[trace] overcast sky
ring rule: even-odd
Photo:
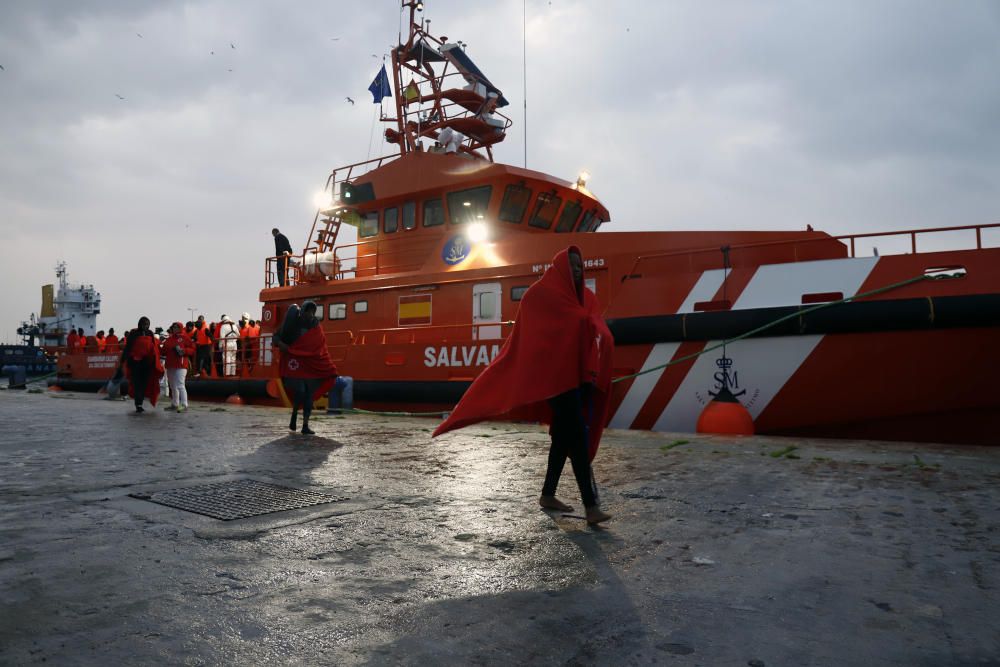
[[[372,132],[374,106],[366,89],[400,30],[398,2],[391,0],[254,1],[4,0],[0,5],[0,263],[0,340],[14,342],[17,323],[40,308],[40,285],[54,281],[53,266],[64,258],[72,281],[93,283],[104,297],[99,327],[125,328],[147,313],[156,325],[187,318],[190,307],[214,320],[220,314],[258,313],[264,257],[273,251],[270,227],[279,226],[299,248],[310,228],[315,194],[332,168],[389,151]],[[803,229],[807,224],[834,233],[1000,222],[1000,2],[888,1],[787,2],[527,0],[528,166],[571,180],[582,167],[592,172],[591,188],[612,211],[611,231],[691,229]],[[426,0],[433,33],[469,43],[468,52],[510,101],[514,128],[497,152],[498,161],[523,164],[522,1]]]

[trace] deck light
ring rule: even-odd
[[[322,209],[330,206],[331,202],[331,198],[330,193],[324,190],[317,193],[314,197],[314,203],[317,207]]]
[[[485,242],[488,237],[488,228],[486,224],[482,222],[471,223],[468,229],[468,239],[474,244]]]
[[[464,207],[470,207],[472,202],[466,201],[462,203]]]
[[[424,7],[422,0],[418,0],[415,5],[416,11],[422,11]]]
[[[579,173],[578,178],[576,183],[578,187],[586,187],[587,183],[591,177],[591,175],[588,171],[584,170]]]

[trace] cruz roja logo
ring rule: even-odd
[[[727,388],[745,407],[751,407],[760,393],[760,389],[754,389],[752,394],[747,397],[748,391],[745,387],[741,388],[739,381],[739,373],[734,368],[734,360],[728,357],[724,354],[715,361],[718,370],[713,375],[714,387],[706,392],[707,396],[703,396],[700,392],[694,392],[697,399],[703,406],[713,399],[723,388]]]
[[[292,358],[288,360],[288,368],[293,371],[297,370],[299,367],[299,363],[297,359]]]
[[[446,264],[453,265],[460,263],[466,259],[471,249],[471,244],[461,235],[457,235],[450,238],[445,244],[442,250],[442,259]]]

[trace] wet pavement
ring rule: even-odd
[[[430,441],[435,420],[362,416],[322,416],[312,424],[318,436],[288,435],[284,410],[199,404],[183,415],[154,411],[133,417],[127,404],[85,395],[0,391],[0,664],[385,664],[960,665],[1000,665],[1000,604],[998,600],[1000,449],[766,438],[732,438],[608,431],[594,466],[604,506],[615,517],[606,529],[590,529],[579,517],[542,512],[536,504],[545,464],[547,435],[534,424],[485,424]],[[224,522],[130,497],[174,488],[246,478],[343,497],[336,503]],[[581,509],[569,465],[558,495]]]

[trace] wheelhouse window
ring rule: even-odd
[[[549,193],[540,193],[529,223],[532,226],[544,229],[550,228],[562,202],[561,198]]]
[[[413,230],[416,226],[416,203],[411,201],[412,202],[406,202],[402,207],[402,225],[404,230]]]
[[[559,217],[555,232],[559,233],[572,232],[580,215],[582,207],[578,202],[568,201]]]
[[[324,318],[325,309],[323,303],[317,303],[316,316],[319,321],[322,321]]]
[[[527,290],[528,290],[528,286],[517,286],[511,288],[510,292],[510,296],[511,300],[515,302],[520,301]]]
[[[360,300],[354,302],[353,307],[355,313],[364,313],[368,312],[368,304],[367,300]]]
[[[597,230],[600,225],[604,222],[596,213],[594,210],[585,215],[578,228],[578,232],[593,232]]]
[[[342,320],[347,318],[347,312],[346,303],[330,303],[328,309],[328,320]]]
[[[491,196],[492,187],[487,185],[447,194],[448,211],[452,224],[460,224],[485,219]]]
[[[374,236],[378,234],[378,220],[379,216],[377,211],[371,211],[363,215],[359,229],[359,236],[363,238]]]
[[[398,228],[398,207],[386,208],[383,214],[383,231],[387,234],[396,232]]]
[[[519,224],[523,221],[524,215],[530,202],[532,193],[531,189],[521,185],[511,185],[506,188],[503,199],[500,206],[499,217],[501,221]]]
[[[583,216],[579,225],[576,230],[579,232],[583,232],[588,231],[596,211],[592,209],[586,212]]]
[[[444,223],[444,211],[441,198],[424,201],[423,206],[423,227],[437,226]]]

